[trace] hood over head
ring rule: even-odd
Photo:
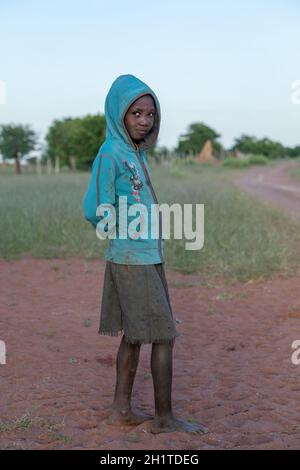
[[[106,133],[107,138],[111,137],[115,139],[120,139],[127,144],[134,148],[134,144],[127,131],[124,121],[125,114],[134,101],[143,96],[148,94],[151,95],[155,103],[156,109],[154,124],[151,131],[144,137],[139,146],[141,149],[145,150],[155,145],[157,140],[160,126],[161,115],[159,102],[155,94],[150,87],[133,75],[120,75],[113,83],[109,91],[105,101]]]

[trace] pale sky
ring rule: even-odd
[[[180,134],[184,134],[191,122],[204,122],[222,135],[220,141],[226,147],[232,146],[234,139],[244,133],[261,137],[267,136],[289,146],[300,145],[300,105],[291,104],[292,82],[300,79],[300,0],[209,0],[150,0],[142,2],[138,0],[54,0],[41,2],[36,0],[0,0],[0,42],[1,46],[0,79],[6,83],[6,104],[0,104],[0,123],[30,124],[43,137],[52,121],[65,117],[79,117],[89,113],[104,112],[104,100],[111,84],[117,76],[129,73],[135,75],[152,87],[160,100],[162,111],[162,124],[158,144],[174,148]]]

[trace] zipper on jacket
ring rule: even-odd
[[[129,141],[134,149],[135,152],[137,156],[138,160],[142,167],[144,174],[146,177],[147,183],[150,188],[153,198],[156,204],[158,205],[158,201],[155,194],[149,175],[147,169],[139,152],[139,147],[131,138],[128,132],[124,123],[124,117],[130,105],[129,105],[125,111],[123,115],[123,120],[122,120],[125,133],[127,134]],[[159,215],[159,230],[158,249],[159,255],[162,263],[163,263],[162,248],[161,246],[162,242],[162,226],[161,213],[162,212],[158,211]],[[144,97],[144,93],[140,95]],[[139,96],[134,99],[138,99]]]
[[[142,158],[140,155],[139,150],[135,148],[135,152],[142,167],[144,173],[146,177],[147,182],[149,186],[154,200],[157,205],[158,205],[158,201],[153,188],[148,171]],[[159,233],[158,246],[159,254],[161,261],[162,262],[163,262],[162,251],[161,247],[162,233],[162,228],[161,213],[162,212],[158,211],[159,217]]]

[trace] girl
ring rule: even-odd
[[[93,163],[91,179],[83,202],[84,216],[96,228],[98,224],[103,226],[103,216],[99,215],[99,205],[106,209],[107,219],[116,215],[115,224],[106,231],[110,238],[108,248],[105,253],[106,262],[99,334],[117,335],[120,330],[124,332],[117,356],[117,375],[113,407],[109,421],[116,424],[120,423],[138,424],[149,418],[133,411],[131,407],[131,397],[134,380],[138,364],[141,344],[152,343],[151,366],[155,399],[155,415],[151,430],[154,433],[181,431],[206,433],[208,429],[201,425],[188,423],[177,419],[173,416],[171,400],[172,376],[172,357],[175,338],[178,334],[175,326],[165,273],[161,214],[157,210],[157,217],[140,218],[140,224],[147,232],[145,237],[136,237],[124,236],[124,223],[119,214],[120,198],[126,196],[127,211],[126,217],[135,204],[143,204],[147,209],[147,214],[151,213],[152,206],[158,203],[151,181],[151,175],[147,161],[146,150],[156,144],[160,126],[160,105],[154,92],[144,83],[132,75],[124,75],[117,78],[111,86],[105,102],[106,138]],[[152,237],[151,228],[155,229],[158,236]],[[134,216],[128,216],[128,223],[133,222]]]

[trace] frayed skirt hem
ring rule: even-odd
[[[147,338],[132,338],[125,335],[125,340],[127,343],[134,344],[146,344],[161,343],[165,344],[166,343],[172,343],[174,342],[176,337],[180,336],[179,332],[176,335],[171,338],[157,338],[153,339]],[[123,333],[125,332],[123,330],[113,331],[106,331],[98,330],[99,335],[103,335],[117,337]]]

